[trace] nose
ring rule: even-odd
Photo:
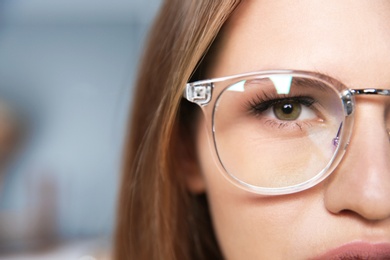
[[[339,214],[343,212],[352,212],[368,220],[379,220],[390,218],[390,147],[388,131],[386,125],[383,106],[375,104],[363,104],[362,106],[358,106],[355,115],[355,123],[351,139],[345,155],[343,159],[327,181],[325,185],[325,194],[324,198],[326,208],[331,212],[335,214]]]

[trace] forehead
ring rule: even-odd
[[[267,69],[292,69],[320,71],[340,79],[347,84],[351,84],[355,87],[383,87],[383,84],[390,84],[390,1],[370,0],[337,0],[320,1],[316,0],[286,1],[282,0],[278,1],[244,0],[225,25],[213,50],[213,56],[208,67],[209,77],[216,77]]]

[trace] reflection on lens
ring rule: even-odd
[[[226,87],[220,94],[217,99],[213,118],[215,146],[220,162],[230,176],[250,185],[267,188],[280,188],[300,184],[311,179],[323,171],[332,160],[335,153],[334,139],[337,135],[344,118],[342,103],[337,92],[332,86],[328,86],[323,82],[309,77],[286,75],[282,75],[282,80],[275,80],[274,74],[240,82],[240,88],[235,84]]]

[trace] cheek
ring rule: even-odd
[[[306,247],[313,239],[313,228],[321,217],[321,210],[319,206],[321,195],[317,188],[297,194],[285,196],[267,197],[255,195],[240,189],[228,181],[223,175],[217,161],[215,152],[209,132],[211,132],[204,122],[200,122],[198,133],[197,149],[202,173],[206,186],[206,190],[209,202],[211,215],[216,235],[222,251],[226,259],[275,259],[293,254],[303,258],[305,254],[299,250],[299,246]]]

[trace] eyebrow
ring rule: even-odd
[[[323,71],[317,70],[313,70],[312,72],[316,74],[320,79],[325,81],[329,83],[329,84],[333,86],[339,91],[341,91],[347,88],[348,88],[342,81],[341,79],[334,75],[331,75]]]
[[[304,77],[298,78],[294,78],[291,84],[296,86],[312,88],[314,87],[318,89],[323,92],[328,92],[330,87],[330,85],[336,87],[336,88],[339,92],[341,90],[341,86],[337,86],[331,82],[328,83],[330,84],[327,84],[321,81],[309,78],[302,78]]]

